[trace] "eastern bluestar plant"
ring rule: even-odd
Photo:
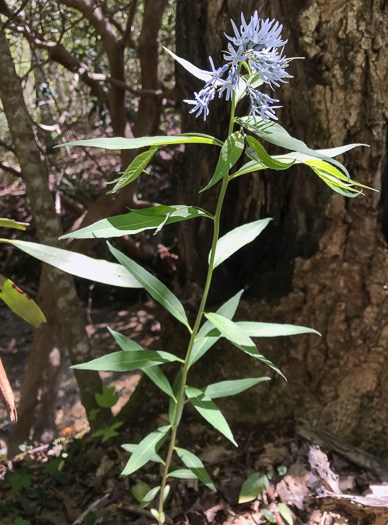
[[[274,20],[260,20],[256,10],[248,25],[242,13],[240,31],[232,20],[234,37],[226,36],[229,41],[227,50],[223,56],[226,63],[216,70],[212,57],[208,57],[212,68],[205,86],[199,93],[195,93],[195,100],[185,100],[186,103],[194,106],[190,113],[196,113],[197,117],[202,114],[205,121],[209,111],[209,102],[215,98],[216,94],[221,98],[226,93],[226,100],[230,100],[240,89],[249,95],[251,106],[250,115],[254,116],[258,114],[263,120],[272,119],[277,120],[274,110],[282,106],[270,106],[279,101],[262,92],[257,89],[259,84],[267,84],[272,90],[274,86],[279,87],[279,82],[284,82],[293,77],[285,71],[291,59],[287,59],[283,54],[283,49],[288,40],[281,40],[282,25]],[[249,77],[247,82],[243,81],[241,71],[244,67]]]
[[[273,121],[276,100],[256,89],[264,83],[272,88],[292,77],[285,71],[290,60],[282,55],[286,41],[281,38],[282,26],[276,21],[260,20],[256,11],[248,24],[242,15],[240,29],[232,22],[234,35],[229,37],[228,51],[224,55],[226,63],[217,70],[210,58],[211,71],[205,71],[167,50],[190,73],[205,82],[205,87],[189,103],[194,105],[193,112],[206,118],[209,104],[216,94],[230,101],[230,115],[227,139],[222,141],[212,136],[199,133],[129,139],[123,138],[100,138],[73,142],[72,145],[89,146],[116,150],[150,148],[138,155],[114,183],[109,193],[114,193],[133,181],[145,170],[160,147],[177,144],[207,144],[220,149],[219,160],[210,181],[202,192],[220,182],[216,210],[209,211],[190,205],[161,205],[107,218],[67,235],[62,238],[113,238],[149,230],[159,231],[170,224],[190,219],[207,220],[213,222],[213,237],[208,260],[208,270],[202,296],[194,322],[190,323],[182,302],[157,278],[108,242],[109,249],[120,265],[99,261],[59,249],[15,241],[14,245],[38,258],[74,274],[121,286],[142,287],[188,330],[190,338],[184,359],[164,350],[145,350],[140,345],[114,330],[108,329],[121,350],[73,367],[79,369],[121,371],[142,370],[169,399],[169,425],[158,428],[137,444],[125,444],[123,448],[132,454],[121,475],[130,475],[150,461],[161,463],[163,472],[160,484],[148,490],[141,498],[141,506],[148,506],[158,495],[159,503],[151,511],[160,524],[165,523],[164,503],[169,491],[168,478],[197,478],[213,491],[215,487],[201,460],[193,453],[176,445],[177,433],[184,405],[190,403],[205,420],[237,446],[230,427],[213,400],[237,394],[271,378],[257,377],[223,381],[198,388],[189,385],[189,371],[221,337],[283,377],[277,366],[259,352],[253,338],[318,333],[312,329],[301,326],[256,322],[235,322],[233,318],[243,291],[232,297],[214,313],[205,308],[214,270],[228,258],[259,235],[270,222],[270,218],[260,219],[240,226],[220,237],[220,221],[223,204],[228,185],[231,180],[265,169],[284,170],[295,164],[305,164],[324,182],[335,191],[347,197],[358,196],[363,186],[351,180],[347,169],[334,158],[360,144],[354,144],[322,150],[313,150]],[[236,106],[247,95],[251,103],[250,115],[242,117],[235,117]],[[180,367],[172,384],[162,370],[162,364],[174,362]],[[274,156],[270,155],[258,139],[280,146],[285,152]],[[173,456],[186,467],[175,470],[171,468]],[[245,151],[249,160],[236,168],[237,163]],[[159,452],[166,447],[164,460]]]

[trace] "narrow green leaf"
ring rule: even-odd
[[[155,384],[157,386],[165,393],[171,398],[176,399],[171,386],[166,376],[158,366],[154,366],[149,368],[143,368],[143,373],[145,373]]]
[[[116,183],[112,190],[108,191],[107,194],[111,194],[115,193],[120,189],[124,187],[132,182],[138,178],[148,165],[152,159],[158,148],[156,147],[151,147],[151,149],[147,151],[140,153],[131,163],[126,169],[122,176],[117,180],[115,181]]]
[[[175,61],[176,61],[183,67],[191,74],[195,77],[206,82],[212,79],[212,73],[208,71],[199,68],[187,60],[182,58],[178,56],[167,48],[163,46],[163,49],[169,53]],[[218,82],[219,86],[222,83]]]
[[[223,142],[220,140],[207,134],[199,133],[195,132],[185,132],[187,133],[182,133],[181,136],[185,136],[201,138],[210,139],[210,140],[215,141],[216,144],[221,147],[223,146]]]
[[[237,322],[236,324],[250,337],[271,337],[288,336],[309,333],[313,333],[318,335],[322,335],[319,332],[313,329],[302,326],[293,325],[285,324],[267,323],[257,322]]]
[[[43,313],[39,307],[28,295],[9,279],[0,274],[0,297],[14,313],[33,326],[38,327],[47,321]]]
[[[191,470],[196,477],[201,481],[209,488],[216,493],[216,489],[202,462],[196,455],[185,449],[176,447],[174,449],[177,453],[179,457],[186,467]]]
[[[170,490],[170,485],[166,485],[163,492],[163,502],[165,502],[169,494]]]
[[[214,263],[214,269],[218,266],[234,253],[247,244],[253,241],[264,229],[272,219],[270,218],[266,218],[240,226],[232,230],[218,240],[216,248]],[[211,253],[209,253],[209,264],[210,260]]]
[[[208,314],[204,314],[220,333],[237,347],[252,356],[261,361],[275,371],[285,379],[285,377],[279,369],[269,360],[259,353],[254,343],[250,338],[238,324],[219,315],[210,313]],[[217,331],[215,334],[211,331],[212,336],[217,335]]]
[[[283,518],[288,524],[289,525],[293,525],[293,518],[292,513],[290,509],[286,504],[282,503],[278,503],[277,506],[278,509],[280,514]]]
[[[250,161],[242,166],[239,170],[233,173],[230,177],[230,179],[233,179],[246,174],[265,169],[265,166],[260,162],[254,161]]]
[[[128,452],[133,453],[138,445],[136,444],[124,444],[120,446]],[[150,461],[151,461],[162,464],[163,464],[164,466],[165,462],[158,454],[154,454],[150,459]]]
[[[155,487],[150,490],[144,496],[141,502],[141,508],[145,508],[147,506],[154,500],[156,496],[159,492],[161,487],[159,486],[157,487]]]
[[[140,503],[141,503],[146,495],[150,492],[151,488],[147,483],[140,481],[131,487],[131,490],[132,494],[136,500]]]
[[[183,305],[173,293],[160,281],[150,273],[144,269],[139,265],[116,249],[108,242],[109,249],[116,259],[134,276],[136,280],[140,282],[152,297],[163,306],[177,319],[191,331]]]
[[[142,351],[143,349],[139,344],[120,333],[116,331],[115,331],[108,326],[107,328],[108,330],[122,350],[127,351]]]
[[[253,160],[262,163],[265,168],[269,168],[275,170],[283,170],[288,168],[292,166],[294,162],[292,161],[287,163],[276,160],[276,158],[270,156],[262,145],[253,137],[247,135],[246,139],[250,147],[246,149],[246,154]]]
[[[204,313],[205,317],[219,330],[221,334],[234,344],[242,346],[251,347],[255,347],[255,345],[248,335],[234,322],[228,319],[223,316],[216,313]]]
[[[175,356],[169,353],[161,351],[141,350],[143,351],[120,351],[109,354],[85,363],[74,365],[70,368],[75,369],[87,370],[106,371],[114,371],[119,372],[135,370],[162,364],[167,362],[182,361]]]
[[[332,158],[320,153],[319,150],[311,150],[303,141],[294,138],[281,126],[275,122],[263,121],[260,117],[256,116],[255,120],[251,117],[244,117],[237,119],[243,126],[267,141],[288,150],[295,151],[317,158],[324,160],[335,165],[349,177],[349,174],[346,168],[340,163]]]
[[[78,239],[93,238],[112,238],[135,234],[147,230],[160,228],[162,226],[199,217],[209,217],[211,216],[199,208],[180,205],[174,206],[159,206],[131,211],[130,213],[103,219],[93,224],[79,230],[64,235],[59,239],[74,238]]]
[[[206,321],[199,331],[193,346],[190,359],[190,367],[201,358],[219,339],[220,335],[213,337],[207,337],[206,334],[210,331],[213,326],[209,321]],[[234,315],[238,306],[241,296],[244,290],[241,290],[236,294],[217,310],[217,313],[229,319],[231,319]]]
[[[0,242],[8,243],[37,259],[73,275],[112,286],[117,286],[129,288],[141,288],[142,286],[122,265],[92,258],[87,256],[62,249],[30,242],[15,240],[0,239]]]
[[[189,400],[199,413],[215,428],[233,443],[236,447],[238,446],[235,440],[228,424],[222,413],[209,397],[206,396],[203,391],[193,387],[186,386],[185,391]]]
[[[204,389],[204,395],[211,399],[219,398],[236,395],[264,381],[268,381],[271,379],[268,377],[262,377],[260,378],[249,378],[238,380],[232,380],[219,382],[208,386]]]
[[[263,491],[269,489],[269,482],[268,478],[264,473],[260,472],[256,472],[248,477],[246,481],[244,482],[240,491],[238,503],[246,503],[255,500]]]
[[[212,137],[207,138],[207,137],[192,135],[178,135],[176,136],[161,136],[134,138],[133,139],[118,137],[111,137],[88,139],[80,140],[61,144],[57,147],[70,146],[79,146],[103,148],[110,150],[118,150],[137,149],[145,147],[181,144],[190,143],[196,143],[211,144],[219,146],[219,140]]]
[[[207,186],[200,191],[202,192],[210,188],[225,176],[239,159],[244,149],[244,137],[240,130],[231,134],[227,139],[221,149],[220,155],[213,177]]]
[[[198,479],[197,475],[189,469],[178,469],[174,471],[169,473],[168,476],[169,477],[181,479]]]
[[[156,454],[166,438],[172,426],[165,426],[159,428],[147,436],[137,445],[125,467],[121,474],[123,476],[129,475],[136,471],[146,464]]]
[[[0,218],[0,227],[2,227],[16,229],[25,231],[26,229],[29,225],[29,223],[20,222],[16,221],[13,219],[4,218]]]

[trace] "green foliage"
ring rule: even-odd
[[[123,423],[124,422],[116,421],[116,422],[109,426],[102,429],[100,429],[96,431],[91,435],[94,437],[101,437],[102,441],[102,443],[104,443],[109,439],[113,437],[117,437],[119,434],[116,430],[121,427]]]
[[[11,280],[0,274],[0,297],[9,308],[20,317],[33,326],[38,327],[47,321],[43,313],[35,302]],[[27,223],[18,222],[12,219],[0,218],[0,227],[20,230],[25,231],[29,224]],[[8,241],[3,238],[4,243]]]
[[[216,208],[213,213],[191,205],[161,205],[103,219],[63,238],[111,238],[135,234],[148,230],[158,232],[167,225],[189,219],[212,219],[214,233],[208,261],[209,265],[202,299],[193,325],[190,324],[183,303],[158,278],[122,253],[108,242],[108,248],[119,264],[98,261],[65,251],[18,241],[7,241],[37,258],[76,275],[121,286],[142,287],[178,321],[186,327],[190,337],[184,359],[163,350],[147,350],[115,331],[109,330],[121,350],[72,367],[77,369],[121,371],[142,370],[169,399],[169,425],[156,429],[138,443],[123,446],[131,455],[122,472],[122,476],[131,475],[150,461],[161,463],[163,471],[161,484],[153,488],[138,482],[133,488],[133,493],[142,506],[150,504],[158,494],[158,508],[150,510],[160,523],[165,523],[164,502],[169,493],[168,478],[190,479],[194,476],[212,490],[216,489],[201,460],[191,452],[176,446],[177,434],[184,406],[190,403],[206,421],[237,446],[229,425],[213,399],[236,395],[269,379],[269,377],[255,377],[223,381],[205,386],[201,389],[188,386],[189,368],[208,352],[221,336],[239,350],[266,365],[284,378],[278,367],[259,352],[252,338],[263,337],[294,336],[300,334],[320,334],[314,329],[283,324],[233,320],[243,291],[239,292],[215,312],[206,311],[206,304],[214,270],[229,257],[257,238],[272,219],[266,218],[242,225],[220,237],[220,221],[222,209],[229,182],[233,179],[264,169],[282,171],[296,164],[305,164],[334,191],[349,197],[358,195],[363,186],[352,181],[346,168],[334,158],[359,144],[324,150],[313,150],[303,142],[294,138],[276,122],[261,119],[256,113],[272,118],[267,109],[253,105],[267,96],[253,90],[267,80],[249,65],[252,57],[243,59],[234,75],[238,78],[227,77],[233,86],[227,93],[232,102],[227,139],[223,142],[211,136],[197,133],[129,139],[117,137],[98,138],[76,141],[70,145],[120,150],[150,148],[138,155],[123,174],[114,181],[114,186],[110,193],[115,193],[138,178],[146,169],[156,151],[161,147],[182,144],[202,144],[220,147],[219,158],[213,176],[203,191],[218,185],[219,192]],[[167,50],[174,59],[196,77],[208,83],[190,104],[194,105],[193,111],[207,116],[207,105],[219,89],[228,88],[219,71],[204,71]],[[239,502],[250,502],[269,487],[268,477],[260,472],[251,475],[242,486]],[[248,93],[255,111],[247,117],[235,117],[236,104]],[[180,363],[172,386],[159,365],[172,362]],[[259,140],[263,140],[287,150],[286,154],[270,156]],[[98,398],[100,405],[107,407],[114,406],[113,389],[108,389]],[[276,77],[289,63],[285,60],[274,66],[279,69],[266,72],[277,86]],[[287,506],[278,503],[279,512],[288,524],[292,525],[292,515]],[[98,432],[104,441],[116,433],[120,423]],[[178,457],[185,468],[170,470],[173,456]],[[267,509],[262,510],[266,521],[276,522],[275,515]],[[245,153],[251,160],[238,168],[237,164]],[[168,439],[168,449],[165,456],[158,453]],[[243,128],[249,131],[253,136],[246,136]],[[236,123],[241,128],[233,131]]]
[[[114,386],[109,388],[104,386],[103,387],[103,392],[102,394],[96,393],[95,396],[97,402],[100,407],[105,408],[110,408],[114,406],[117,402],[120,397],[120,396],[114,394],[115,388]]]
[[[288,506],[286,504],[282,503],[278,503],[277,506],[278,510],[282,517],[288,524],[289,525],[293,525],[293,518],[292,513]]]
[[[264,229],[272,219],[270,217],[240,226],[229,232],[218,240],[216,247],[213,268],[215,268],[236,252],[247,244],[253,241]],[[210,254],[209,255],[209,263],[210,261]]]
[[[10,525],[29,525],[30,522],[25,520],[25,519],[19,517],[15,519]]]
[[[181,460],[188,469],[201,481],[209,488],[213,491],[217,491],[207,472],[202,462],[196,455],[189,451],[182,448],[175,447],[175,450]]]
[[[245,482],[244,482],[240,491],[238,503],[246,503],[254,500],[265,490],[269,489],[269,482],[268,478],[264,473],[260,472],[256,472],[248,477]]]
[[[29,487],[31,484],[31,477],[29,473],[27,468],[23,468],[16,472],[12,472],[8,471],[6,474],[5,479],[10,485],[14,494],[18,493],[24,489]]]
[[[109,238],[120,237],[126,235],[139,233],[148,230],[153,229],[157,230],[165,225],[199,217],[212,217],[200,208],[178,205],[176,206],[157,206],[150,208],[145,208],[133,211],[128,214],[103,219],[91,225],[69,234],[62,236],[61,239],[72,238],[82,239],[93,238]]]

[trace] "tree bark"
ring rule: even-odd
[[[194,3],[177,0],[177,54],[193,62],[199,67],[209,69],[206,56],[213,55],[216,67],[221,65],[219,50],[226,48],[223,33],[231,34],[230,17],[238,22],[241,9],[247,18],[257,9],[261,18],[275,18],[284,24],[284,35],[288,40],[286,56],[305,56],[305,61],[293,61],[289,69],[295,78],[275,92],[283,105],[278,121],[294,136],[319,149],[354,142],[368,143],[371,147],[354,150],[344,157],[353,179],[378,189],[381,193],[366,191],[364,196],[349,200],[333,193],[307,169],[293,168],[287,172],[268,172],[241,177],[232,184],[223,218],[225,231],[243,223],[267,216],[274,217],[273,224],[255,241],[216,270],[212,301],[217,304],[245,286],[250,303],[242,303],[237,318],[300,324],[313,327],[322,333],[322,339],[311,335],[282,339],[260,340],[260,351],[278,365],[288,378],[288,384],[279,378],[236,398],[231,398],[222,406],[234,421],[266,422],[284,417],[302,417],[374,453],[388,454],[386,435],[388,431],[388,386],[387,321],[388,315],[387,208],[388,26],[387,2],[360,0],[309,0],[294,3],[282,0],[220,2],[216,0],[200,0]],[[216,191],[197,194],[210,178],[217,154],[202,146],[201,153],[187,148],[176,168],[176,201],[214,209]],[[209,232],[203,223],[191,221],[180,227],[180,286],[195,292],[203,282],[209,244]],[[196,381],[201,386],[215,380],[243,375],[251,375],[255,364],[223,343],[197,368]],[[200,131],[224,138],[228,108],[219,101],[213,101],[207,123],[197,121],[183,108],[183,132]],[[202,86],[177,65],[178,99],[190,98]],[[223,357],[216,367],[210,365],[221,352]],[[255,373],[269,372],[258,365]]]
[[[39,240],[44,244],[59,246],[58,238],[61,234],[61,228],[59,220],[55,213],[53,201],[48,186],[48,176],[45,163],[41,160],[24,99],[20,81],[16,74],[5,32],[1,27],[0,32],[0,53],[2,57],[0,64],[0,94],[9,128],[21,167],[23,179],[26,185],[35,224]],[[51,267],[46,267],[46,272],[50,290],[55,298],[59,320],[70,355],[73,364],[85,362],[92,358],[92,352],[85,329],[84,318],[75,288],[73,278]],[[94,395],[102,390],[101,381],[97,373],[77,371],[76,375],[80,390],[81,400],[88,412],[94,408],[98,408]],[[100,410],[100,415],[95,424],[106,422],[107,414]],[[42,393],[36,388],[30,394],[37,402]],[[36,345],[39,340],[39,329],[35,339],[35,349],[31,352],[33,357],[38,351]],[[46,382],[40,389],[50,388],[50,380]],[[23,425],[22,414],[24,410],[21,407],[19,425]],[[50,356],[52,348],[47,352]]]

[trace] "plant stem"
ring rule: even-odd
[[[208,271],[201,301],[194,326],[188,346],[184,363],[181,386],[177,397],[177,401],[175,409],[174,421],[172,425],[171,437],[168,451],[163,471],[158,511],[160,516],[163,511],[163,494],[166,486],[169,469],[176,441],[176,436],[179,422],[179,418],[184,401],[184,397],[187,377],[192,349],[201,323],[213,275],[216,246],[219,238],[220,222],[221,212],[228,184],[229,173],[226,173],[222,180],[221,187],[214,219],[214,225],[212,245]],[[231,112],[229,123],[228,136],[232,133],[234,122],[235,102],[235,98],[233,97]],[[159,525],[163,524],[159,519]]]

